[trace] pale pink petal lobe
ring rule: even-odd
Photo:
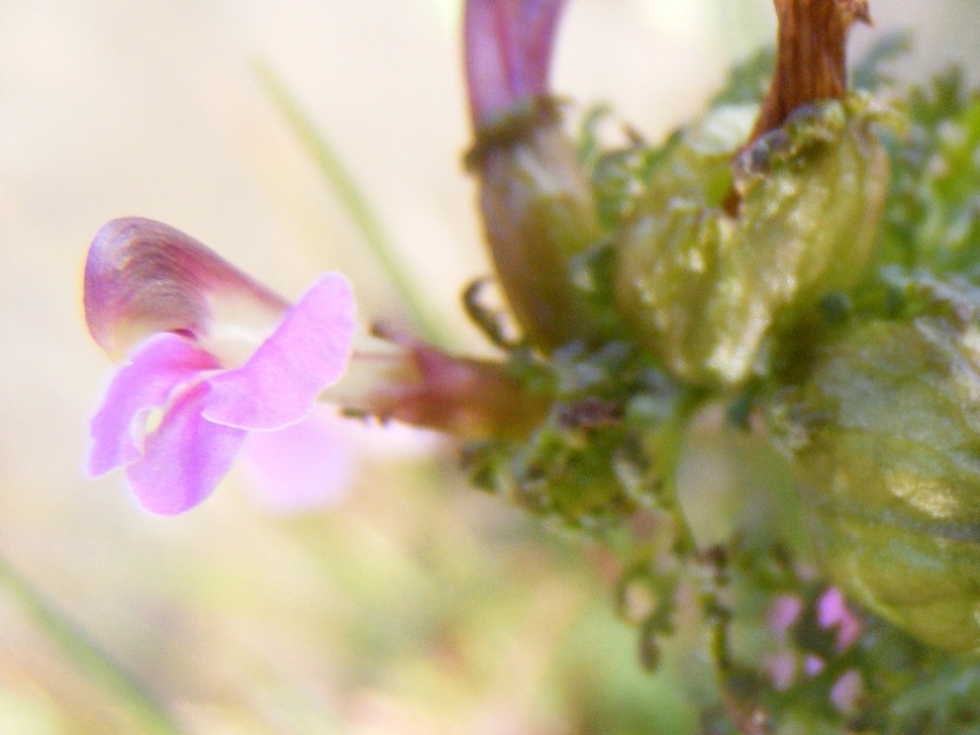
[[[355,469],[347,430],[352,421],[337,416],[334,408],[320,404],[309,418],[276,432],[253,432],[248,436],[239,458],[240,466],[255,489],[261,503],[272,511],[292,513],[316,510],[339,500],[352,483]]]
[[[320,392],[340,379],[346,369],[351,352],[355,326],[355,309],[353,293],[348,281],[342,274],[333,273],[322,276],[287,313],[279,327],[258,349],[243,367],[218,374],[209,380],[211,389],[202,413],[209,421],[245,429],[264,431],[276,430],[297,422],[309,415]]]
[[[115,468],[131,464],[139,459],[141,451],[138,441],[140,434],[139,420],[147,409],[164,407],[175,387],[196,378],[202,372],[218,367],[217,361],[210,354],[199,349],[185,339],[173,334],[161,334],[149,339],[133,355],[130,363],[120,368],[113,378],[101,407],[91,421],[92,448],[89,460],[89,471],[92,476],[104,474]]]
[[[206,381],[192,386],[172,402],[158,429],[146,437],[142,459],[128,467],[127,474],[130,485],[139,502],[150,512],[163,515],[176,514],[187,510],[204,500],[228,471],[247,434],[243,430],[211,423],[200,417],[201,407],[209,389]]]

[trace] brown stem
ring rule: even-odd
[[[867,0],[775,0],[779,26],[776,67],[772,83],[749,141],[751,143],[760,136],[782,124],[791,112],[802,105],[819,100],[843,98],[846,90],[846,40],[849,27],[856,20],[871,24]]]
[[[849,28],[856,20],[872,25],[867,0],[775,0],[779,28],[775,71],[770,87],[753,130],[745,146],[749,146],[764,134],[779,127],[793,111],[803,105],[818,101],[843,98],[847,88],[846,67],[846,41]],[[733,189],[724,205],[728,212],[736,215],[739,203],[738,194]]]

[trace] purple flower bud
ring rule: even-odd
[[[497,121],[502,116],[548,92],[548,78],[556,26],[566,0],[467,0],[465,8],[464,33],[466,71],[471,114],[475,128]]]
[[[820,674],[826,667],[826,662],[819,656],[811,654],[804,657],[803,669],[808,677],[814,677]]]
[[[530,342],[547,350],[576,339],[591,340],[597,330],[570,273],[572,259],[597,242],[601,234],[592,192],[575,150],[563,132],[559,107],[549,99],[547,79],[556,25],[564,3],[560,0],[468,0],[465,10],[465,52],[471,112],[477,140],[468,162],[480,180],[480,205],[487,239],[499,281],[517,320]]]

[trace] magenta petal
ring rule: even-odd
[[[860,637],[863,631],[863,625],[860,619],[849,608],[842,592],[837,587],[830,587],[820,598],[817,603],[817,619],[820,626],[826,629],[837,628],[838,637],[837,650],[843,652],[852,646]]]
[[[334,408],[320,405],[309,418],[280,431],[250,433],[240,455],[240,466],[256,490],[262,504],[274,511],[294,513],[315,510],[335,502],[344,495],[354,478],[354,464],[347,430],[352,422],[336,416]]]
[[[247,434],[243,430],[211,423],[201,417],[201,409],[209,390],[208,384],[203,382],[192,386],[172,402],[158,429],[146,437],[142,459],[128,467],[127,474],[132,490],[142,505],[152,513],[170,515],[185,511],[204,500],[228,471]]]
[[[472,117],[475,124],[485,124],[524,101],[548,93],[548,78],[557,22],[565,4],[565,0],[466,0],[464,28],[467,78]]]
[[[351,351],[355,327],[353,294],[349,282],[341,274],[331,273],[318,280],[287,313],[277,329],[240,369],[220,373],[209,380],[211,391],[206,400],[202,416],[215,423],[251,430],[275,430],[297,422],[309,415],[320,392],[340,379],[346,369]]]
[[[92,476],[102,475],[118,467],[128,465],[139,459],[141,452],[137,439],[140,435],[139,418],[144,410],[165,406],[175,387],[194,379],[202,372],[219,367],[215,358],[177,335],[162,334],[149,339],[132,355],[131,362],[118,370],[113,378],[101,407],[91,421],[91,434],[94,440],[89,460],[89,471]]]

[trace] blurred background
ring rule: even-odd
[[[254,733],[439,733],[516,734],[682,732],[692,724],[671,666],[655,677],[640,673],[632,630],[615,618],[605,557],[580,539],[547,528],[467,486],[454,469],[452,446],[407,439],[355,454],[356,472],[345,497],[303,515],[271,510],[238,467],[209,502],[177,519],[150,517],[132,500],[119,473],[92,482],[83,477],[88,421],[113,368],[85,332],[80,302],[82,267],[88,243],[102,223],[135,214],[165,221],[193,235],[292,299],[321,271],[340,267],[354,279],[365,318],[402,319],[400,305],[358,231],[256,77],[256,63],[272,68],[339,154],[373,206],[410,277],[421,283],[455,350],[486,351],[458,309],[458,294],[467,281],[488,271],[461,156],[469,142],[459,57],[459,0],[86,0],[0,0],[0,668],[0,735],[161,732],[242,735]],[[768,0],[574,0],[560,39],[554,88],[584,105],[604,101],[653,140],[697,113],[732,63],[773,39],[774,15]],[[905,28],[915,32],[916,53],[901,65],[901,74],[921,79],[952,61],[965,64],[978,81],[980,10],[975,0],[880,0],[871,3],[878,27],[853,33],[854,56],[883,33]],[[720,483],[732,447],[718,447]],[[351,447],[377,445],[358,436]]]

